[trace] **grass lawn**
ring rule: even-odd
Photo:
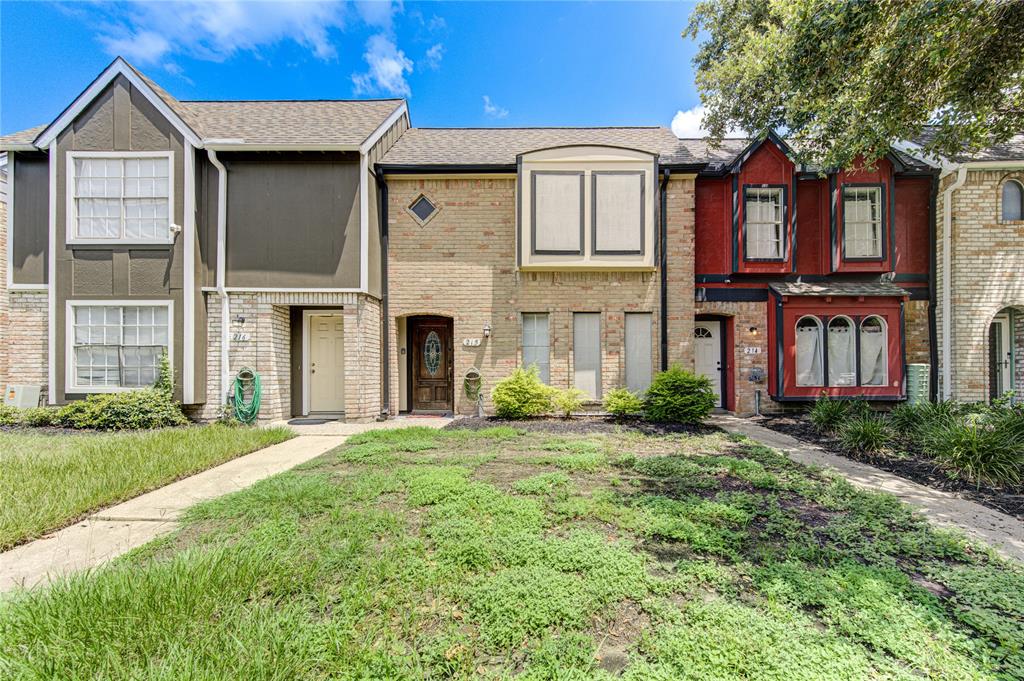
[[[0,675],[6,678],[354,678],[707,679],[1024,679],[1024,570],[926,525],[891,496],[864,493],[833,477],[809,470],[748,441],[721,435],[653,437],[631,434],[557,436],[498,428],[475,432],[414,429],[366,432],[331,453],[247,490],[194,507],[180,532],[152,543],[95,572],[0,600]]]
[[[0,551],[53,529],[66,526],[88,512],[121,501],[244,454],[288,439],[292,434],[286,429],[252,429],[210,425],[205,426],[136,433],[50,435],[15,432],[0,432]]]

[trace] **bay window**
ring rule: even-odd
[[[161,358],[165,353],[170,354],[171,306],[170,301],[144,304],[109,304],[99,301],[87,303],[68,301],[68,392],[108,392],[123,389],[151,387],[158,380]]]
[[[753,260],[781,260],[784,256],[784,193],[781,187],[771,188],[746,188],[744,194],[745,199],[744,212],[745,258]]]
[[[844,186],[842,193],[843,238],[844,254],[846,258],[861,259],[879,259],[883,257],[883,213],[882,190],[880,186]]]
[[[806,316],[797,321],[796,328],[796,385],[815,387],[823,385],[823,342],[821,322],[816,317]]]
[[[165,243],[170,241],[173,187],[170,152],[118,152],[114,155],[103,153],[70,152],[68,165],[69,219],[68,242],[106,242]]]

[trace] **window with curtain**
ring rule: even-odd
[[[130,306],[72,305],[73,339],[71,351],[71,364],[72,388],[79,388],[86,392],[95,389],[126,388],[139,388],[154,385],[158,377],[161,357],[169,348],[169,307],[164,305]]]
[[[532,238],[534,251],[538,253],[567,254],[581,254],[583,246],[583,184],[584,173],[572,171],[535,171],[531,173],[532,183],[532,223],[534,232]]]
[[[593,242],[592,247],[594,253],[641,253],[643,248],[644,208],[644,173],[639,171],[593,171],[591,175],[592,181],[592,200]]]
[[[845,257],[854,258],[882,258],[882,220],[883,210],[880,187],[843,187],[843,228]]]
[[[828,325],[828,358],[829,364],[828,377],[830,386],[844,387],[856,385],[856,342],[854,334],[855,328],[851,319],[841,316],[832,319]]]
[[[1003,184],[1002,193],[1002,219],[1006,221],[1017,221],[1024,220],[1024,186],[1019,182],[1015,180],[1009,180]]]
[[[653,371],[652,342],[652,313],[625,313],[626,388],[637,393],[644,393],[650,387]]]
[[[887,384],[887,371],[888,367],[887,354],[887,329],[884,320],[877,316],[870,316],[862,320],[860,328],[860,351],[861,385],[868,386],[883,386]]]
[[[602,395],[601,378],[601,358],[600,313],[578,313],[573,313],[573,351],[574,385],[581,390],[591,399],[600,399]]]
[[[549,317],[547,313],[524,313],[522,317],[523,349],[523,366],[528,367],[533,366],[537,368],[540,379],[545,383],[550,383],[550,352],[549,329]]]
[[[746,188],[745,194],[744,230],[745,238],[745,257],[752,259],[783,259],[783,190],[779,188]]]
[[[171,204],[170,158],[166,157],[130,157],[120,158],[87,156],[73,158],[73,173],[74,237],[79,239],[160,241],[170,239]]]
[[[823,386],[823,346],[822,329],[820,321],[813,317],[803,317],[796,323],[796,386]]]

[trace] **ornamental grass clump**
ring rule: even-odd
[[[849,450],[866,453],[871,453],[879,451],[887,444],[891,437],[891,433],[885,421],[877,416],[861,416],[847,421],[840,426],[838,434],[843,447]]]
[[[932,456],[954,476],[964,478],[977,484],[986,483],[1016,487],[1024,482],[1024,412],[1019,409],[995,408],[986,413],[972,413],[960,416],[948,416],[930,421],[922,429],[920,437],[924,451]]]
[[[837,431],[842,423],[849,417],[850,411],[849,403],[843,401],[831,399],[827,395],[823,394],[809,411],[809,418],[815,429],[820,433],[833,433]]]

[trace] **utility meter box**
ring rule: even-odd
[[[4,404],[20,408],[27,408],[38,407],[41,393],[41,387],[37,385],[8,385],[4,395]]]

